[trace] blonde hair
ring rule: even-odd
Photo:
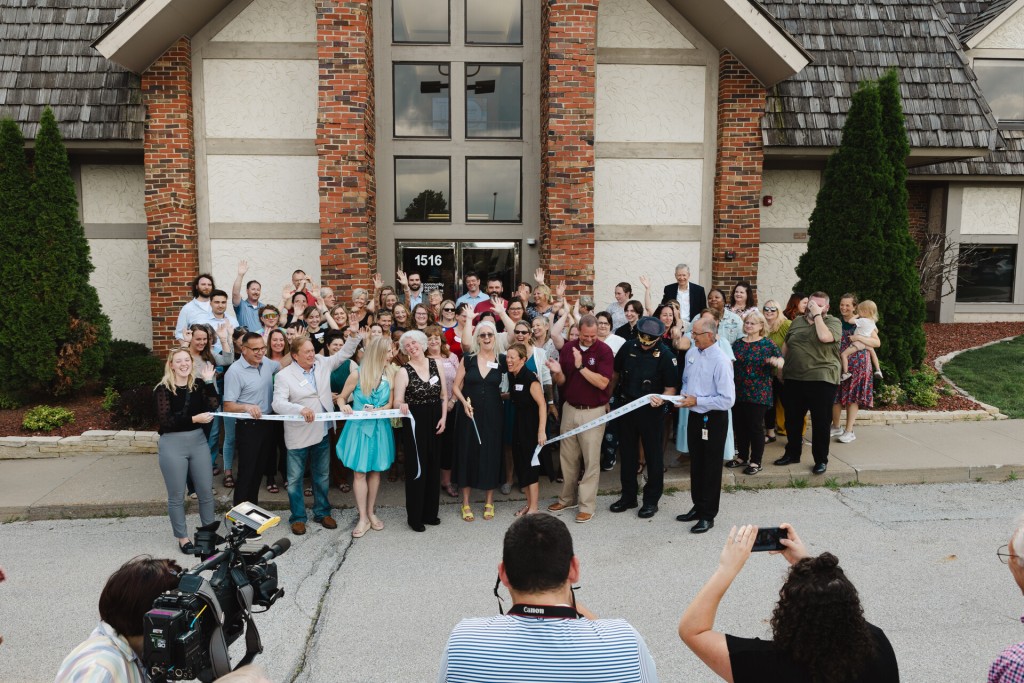
[[[744,322],[748,320],[752,320],[760,324],[760,332],[761,336],[766,336],[768,332],[767,329],[767,323],[766,319],[760,311],[752,308],[743,318]]]
[[[544,284],[539,285],[533,290],[534,294],[541,294],[545,300],[550,302],[552,298],[551,294],[552,294],[550,287]]]
[[[388,356],[391,349],[391,341],[389,337],[373,337],[366,344],[362,360],[359,365],[359,385],[364,396],[368,396],[377,389],[382,379],[390,380],[395,368],[388,360]]]
[[[857,305],[856,310],[860,317],[868,318],[875,322],[878,322],[878,312],[877,305],[871,300],[864,300]]]
[[[777,309],[777,313],[774,323],[769,322],[765,316],[764,332],[765,336],[772,334],[779,330],[782,326],[783,321],[786,320],[783,312],[783,308],[775,299],[770,299],[763,303],[763,307],[773,307]]]
[[[172,365],[175,356],[180,353],[187,355],[191,364],[186,386],[190,392],[194,390],[196,377],[195,372],[195,364],[189,349],[177,349],[170,352],[165,362],[164,373],[162,379],[154,389],[157,389],[161,386],[165,387],[173,395],[176,391],[175,377]]]

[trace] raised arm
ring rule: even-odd
[[[640,281],[645,290],[643,303],[645,311],[645,315],[649,316],[653,315],[654,308],[653,307],[651,297],[651,280],[645,275],[640,277]]]
[[[248,264],[246,260],[240,260],[237,267],[237,275],[232,287],[231,293],[232,299],[232,306],[236,307],[239,306],[242,300],[241,293],[241,289],[245,275],[248,269]]]

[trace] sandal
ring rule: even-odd
[[[757,464],[750,464],[743,470],[743,474],[748,475],[754,475],[761,471],[761,465]]]
[[[212,476],[216,476],[220,474],[222,470],[219,466],[214,466],[212,472]]]
[[[343,493],[347,493],[351,492],[352,488],[350,484],[347,481],[339,485],[339,490]]]
[[[747,465],[747,461],[735,458],[725,463],[725,467],[730,468],[738,468],[743,467]]]
[[[525,506],[513,514],[515,517],[519,517],[524,516],[529,513],[529,506]]]
[[[235,484],[235,478],[230,474],[226,474],[223,480],[223,486],[226,488],[234,488]]]
[[[464,521],[471,522],[475,520],[475,518],[471,508],[469,505],[463,505],[461,509],[461,516]]]
[[[279,493],[280,490],[279,487],[275,484],[272,483],[267,485],[267,491],[274,494]]]
[[[777,437],[775,436],[770,436],[766,435],[765,438],[765,442],[766,444],[771,443],[773,443],[777,441]]]
[[[304,490],[304,496],[309,497],[313,496],[313,491],[312,487],[306,487]]]
[[[351,533],[353,538],[359,538],[365,535],[366,532],[370,530],[371,527],[369,521],[365,527],[357,522],[357,524]]]
[[[384,523],[378,518],[374,515],[370,515],[370,528],[376,531],[384,530]]]
[[[495,514],[494,505],[492,504],[485,504],[484,509],[483,518],[486,520],[490,520],[494,518]]]

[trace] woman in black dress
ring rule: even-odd
[[[536,375],[526,367],[526,361],[530,356],[524,344],[516,342],[508,348],[506,359],[508,367],[510,399],[515,408],[512,432],[512,445],[513,461],[519,486],[526,489],[527,504],[515,513],[516,517],[538,512],[539,485],[539,466],[531,465],[535,448],[546,443],[545,431],[547,407],[542,387]]]
[[[486,521],[494,518],[493,492],[501,483],[502,434],[503,408],[501,394],[501,383],[506,365],[505,356],[496,352],[496,329],[493,323],[485,321],[479,324],[474,333],[475,353],[468,353],[462,358],[455,379],[454,394],[462,405],[456,424],[456,459],[454,477],[461,487],[462,495],[461,515],[464,521],[474,521],[474,516],[469,501],[471,488],[483,489],[487,495],[483,516]]]
[[[407,520],[410,528],[418,532],[425,531],[425,524],[437,525],[441,523],[438,516],[440,485],[440,447],[443,441],[439,437],[445,430],[447,415],[447,397],[446,384],[435,361],[424,356],[428,343],[426,335],[416,329],[402,334],[399,343],[402,352],[409,360],[396,374],[395,382],[394,405],[405,414],[411,414],[416,421],[414,442],[412,425],[405,425],[402,430],[406,460],[406,474],[405,481]]]

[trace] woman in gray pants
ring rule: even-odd
[[[197,383],[192,358],[187,349],[180,349],[170,353],[166,362],[163,378],[154,390],[160,437],[158,446],[159,464],[168,493],[168,511],[174,534],[183,553],[192,554],[194,547],[188,536],[184,508],[184,497],[187,475],[191,476],[198,492],[201,524],[205,525],[215,521],[215,509],[212,491],[212,468],[209,456],[209,448],[201,425],[211,422],[220,400],[214,383],[215,368],[209,363],[203,370],[201,383]]]

